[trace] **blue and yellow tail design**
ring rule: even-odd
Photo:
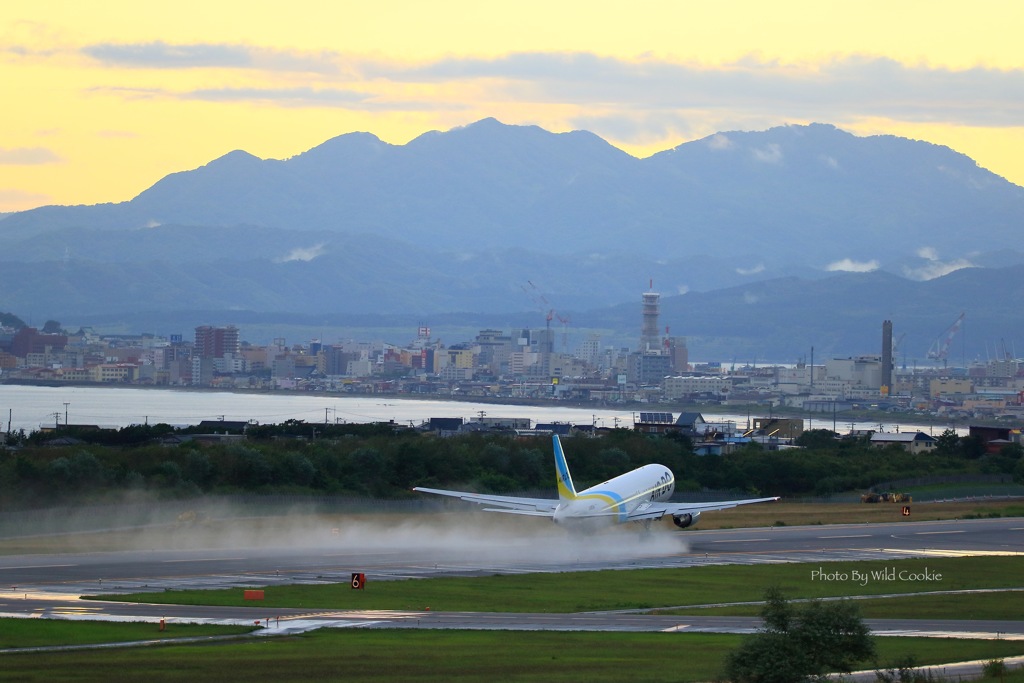
[[[553,435],[553,444],[556,472],[558,494],[561,501],[567,501],[576,499],[577,495],[573,484],[564,453],[562,449],[558,435]]]

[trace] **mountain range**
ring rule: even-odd
[[[351,329],[356,316],[370,327],[390,328],[395,320],[450,321],[452,333],[477,326],[542,325],[548,310],[570,319],[573,332],[597,331],[626,344],[639,335],[639,294],[653,283],[663,294],[663,322],[715,354],[790,357],[815,344],[824,353],[877,353],[877,328],[888,317],[923,344],[966,308],[978,335],[973,353],[1023,328],[1003,292],[1022,291],[1024,254],[1016,250],[1024,207],[1024,190],[947,147],[890,136],[857,137],[827,124],[780,127],[758,132],[722,132],[639,160],[586,131],[555,134],[533,126],[511,126],[487,119],[461,128],[425,134],[404,145],[391,145],[366,132],[342,135],[286,160],[262,159],[236,150],[193,170],[170,174],[128,202],[87,206],[51,206],[0,216],[0,308],[27,317],[89,324],[97,320],[177,325],[148,331],[175,332],[194,324],[230,322],[245,312],[269,325],[292,316],[308,316],[330,327]]]

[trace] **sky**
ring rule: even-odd
[[[462,0],[351,2],[347,0],[235,1],[4,0],[0,7],[0,122],[0,213],[50,204],[91,204],[129,200],[169,173],[193,169],[238,148],[264,158],[289,158],[345,132],[367,131],[390,143],[403,144],[426,131],[451,129],[491,116],[507,124],[538,125],[553,132],[587,129],[638,158],[725,130],[762,130],[783,124],[829,123],[858,135],[892,134],[949,146],[1013,182],[1024,186],[1024,4],[1016,0],[934,0],[692,1]]]

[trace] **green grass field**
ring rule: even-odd
[[[161,640],[190,637],[225,636],[249,633],[254,629],[250,626],[225,626],[176,623],[172,620],[165,622],[165,629],[161,632],[157,624],[134,622],[111,622],[44,619],[0,618],[0,649],[34,647],[58,645],[76,645],[136,641]]]
[[[265,589],[265,599],[259,606],[329,609],[376,609],[461,611],[538,612],[554,613],[654,608],[761,600],[766,587],[777,586],[790,599],[1024,586],[1024,556],[941,558],[811,564],[735,565],[663,569],[492,576],[477,578],[446,578],[400,581],[370,581],[365,591],[352,590],[347,584],[274,586]],[[124,601],[169,604],[245,605],[242,589],[207,591],[172,591],[104,597]],[[854,572],[869,576],[874,572],[892,572],[895,580],[871,580],[864,583],[853,578]]]
[[[326,629],[297,637],[256,639],[242,643],[228,642],[213,647],[196,645],[30,654],[6,657],[3,662],[3,679],[22,681],[101,681],[144,680],[148,682],[208,680],[264,680],[280,682],[320,680],[371,681],[537,681],[650,682],[716,680],[726,655],[738,645],[742,636],[709,634],[669,634],[379,630],[336,630]],[[921,664],[1003,657],[1024,653],[1024,642],[881,638],[877,640],[880,666],[910,654]]]

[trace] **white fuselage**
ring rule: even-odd
[[[554,514],[554,522],[562,524],[577,524],[585,521],[612,524],[626,521],[629,513],[650,502],[667,500],[674,492],[674,476],[666,466],[653,464],[641,467],[580,492],[575,497],[561,502]]]

